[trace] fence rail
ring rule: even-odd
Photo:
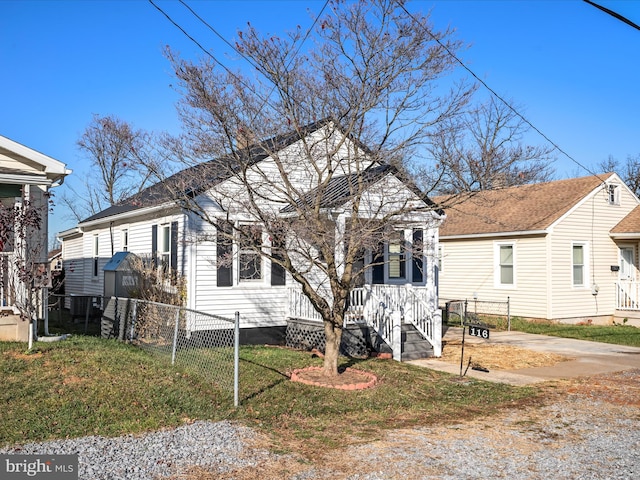
[[[106,303],[103,320],[113,319],[113,328],[118,331],[118,337],[154,354],[162,356],[173,364],[193,372],[215,383],[225,389],[233,391],[234,397],[234,405],[238,406],[239,374],[239,313],[232,319],[175,306],[140,300],[111,297]]]
[[[480,316],[502,318],[506,320],[508,332],[511,330],[510,299],[508,296],[506,301],[479,300],[475,298],[472,300],[441,300],[445,305],[446,314],[450,322],[455,322],[459,321],[462,326],[471,320],[476,319]]]

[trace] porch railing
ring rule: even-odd
[[[406,286],[373,285],[353,289],[350,294],[347,309],[345,313],[345,323],[364,323],[374,328],[379,335],[394,350],[394,358],[399,359],[401,346],[400,341],[401,336],[400,327],[401,322],[413,324],[423,337],[432,344],[435,356],[441,356],[441,340],[442,332],[440,311],[436,308],[435,296],[426,288]],[[312,306],[307,297],[298,288],[290,288],[289,293],[289,304],[288,317],[293,318],[321,321],[322,317]]]
[[[13,261],[13,253],[9,252],[0,252],[0,307],[5,307],[12,306],[14,302],[13,295],[11,287],[13,283],[11,277],[13,270],[12,259]]]
[[[633,280],[620,280],[616,282],[616,310],[640,310],[640,282]]]

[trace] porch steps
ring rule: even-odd
[[[402,352],[401,357],[402,361],[407,361],[433,357],[433,348],[430,342],[425,339],[412,324],[403,324],[401,328],[402,348]]]

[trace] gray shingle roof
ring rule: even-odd
[[[223,157],[198,164],[180,171],[164,180],[153,185],[115,205],[109,207],[81,221],[81,224],[144,208],[157,206],[176,200],[185,195],[194,195],[212,187],[231,177],[234,168],[239,168],[238,155],[241,162],[246,161],[250,164],[255,164],[270,156],[271,152],[283,149],[330,122],[330,119],[323,119],[291,132],[273,137],[269,139]]]

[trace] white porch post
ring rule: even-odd
[[[344,246],[346,227],[346,222],[345,217],[342,211],[332,211],[331,216],[335,222],[335,240],[334,251],[336,262],[336,268],[338,276],[342,276],[345,268],[344,262],[345,258],[344,251]]]
[[[391,313],[392,325],[392,343],[393,359],[397,361],[401,361],[402,355],[402,341],[401,337],[402,333],[401,328],[401,320],[402,318],[400,310],[395,310]]]

